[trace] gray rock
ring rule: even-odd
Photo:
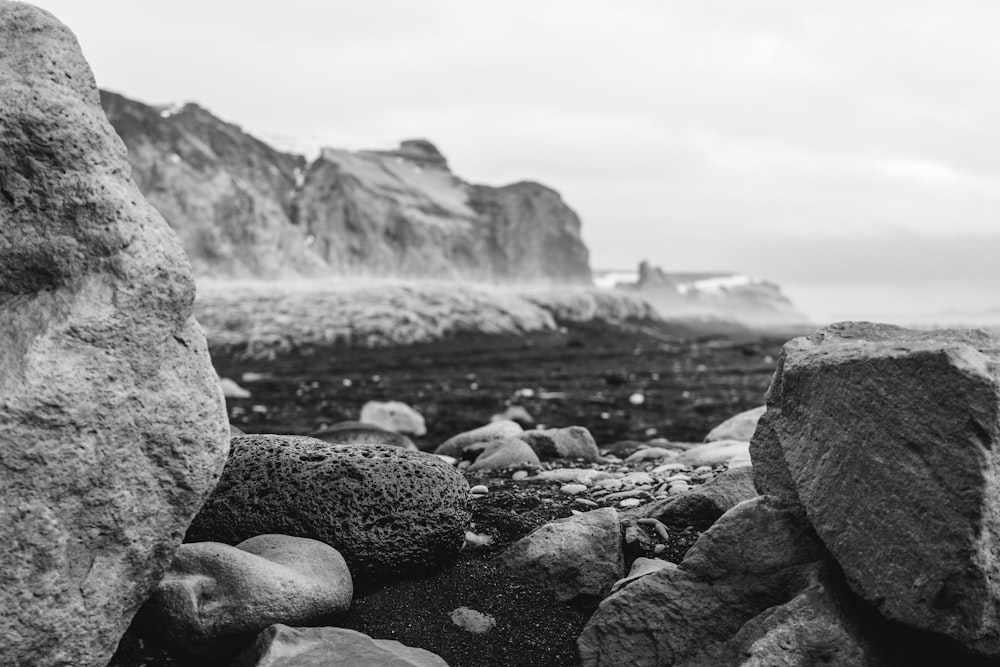
[[[758,496],[753,481],[752,468],[742,467],[725,471],[706,483],[697,486],[685,493],[645,504],[626,514],[636,518],[648,517],[655,518],[665,523],[691,525],[701,529],[707,528],[728,511],[739,503]]]
[[[337,548],[347,561],[356,581],[394,577],[433,568],[453,557],[464,542],[464,534],[470,520],[468,483],[457,470],[429,454],[380,445],[334,445],[308,437],[261,435],[233,438],[231,455],[217,487],[191,525],[186,540],[235,543],[261,533],[277,533],[317,539]]]
[[[333,665],[349,665],[353,667],[449,667],[440,656],[424,649],[406,646],[395,640],[375,639],[354,630],[332,627],[295,628],[278,624],[269,628],[260,634],[254,644],[238,657],[231,667],[329,667]]]
[[[148,205],[132,182],[125,149],[101,110],[94,78],[72,33],[47,12],[19,2],[0,2],[0,411],[0,665],[106,665],[133,616],[165,571],[191,518],[214,483],[225,460],[229,434],[224,402],[201,329],[192,316],[194,289],[190,268],[177,239],[157,212]]]
[[[525,442],[517,438],[507,438],[470,445],[463,450],[466,457],[470,454],[478,454],[469,467],[469,471],[475,471],[498,470],[512,468],[536,468],[540,466],[540,460],[532,448]]]
[[[578,426],[572,426],[564,428],[526,431],[516,436],[529,444],[542,460],[578,458],[587,461],[598,461],[601,457],[595,441],[588,429]]]
[[[434,453],[460,458],[465,448],[469,445],[517,436],[523,432],[523,428],[518,423],[508,420],[501,420],[455,435],[447,440],[435,449]]]
[[[723,465],[734,459],[740,459],[749,457],[749,441],[727,440],[720,440],[698,445],[684,451],[677,456],[676,461],[694,467]]]
[[[766,406],[761,406],[740,413],[724,421],[711,430],[705,438],[705,442],[712,442],[722,440],[733,440],[749,442],[753,435],[759,420],[766,410]]]
[[[215,542],[188,543],[181,546],[166,575],[136,618],[144,633],[170,648],[175,654],[192,660],[221,664],[250,643],[256,635],[273,624],[312,625],[336,621],[348,612],[353,594],[352,579],[346,563],[336,549],[319,541],[282,535],[261,535],[232,546]]]
[[[885,325],[843,322],[786,344],[768,395],[768,409],[753,441],[756,488],[800,502],[820,538],[844,571],[853,590],[873,604],[885,618],[949,636],[974,651],[1000,658],[1000,543],[1000,488],[996,452],[1000,446],[1000,342],[984,332],[960,331],[917,332]]]
[[[412,450],[418,450],[411,439],[399,433],[385,429],[375,425],[361,422],[348,421],[334,424],[312,434],[313,437],[332,444],[376,444],[397,447]]]
[[[409,405],[398,401],[369,401],[363,405],[359,421],[377,426],[386,430],[418,436],[426,435],[426,426],[423,416]]]
[[[547,523],[509,547],[500,557],[506,569],[553,591],[558,599],[588,606],[596,605],[610,590],[612,585],[624,575],[624,556],[617,510],[613,508],[603,508]]]

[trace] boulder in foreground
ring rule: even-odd
[[[767,408],[751,445],[757,491],[778,495],[801,505],[818,535],[843,570],[852,589],[888,619],[948,636],[974,652],[1000,657],[1000,453],[1000,341],[984,332],[964,331],[921,332],[870,323],[841,323],[786,344],[768,395]]]
[[[0,341],[0,576],[0,665],[106,665],[133,616],[167,568],[188,524],[214,483],[225,460],[229,436],[224,402],[201,329],[192,316],[194,289],[189,264],[176,237],[134,186],[124,147],[102,112],[94,78],[72,33],[47,12],[20,2],[0,2]]]

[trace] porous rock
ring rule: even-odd
[[[145,202],[131,179],[125,149],[101,110],[94,78],[72,33],[48,13],[22,2],[1,2],[0,7],[0,341],[0,600],[0,665],[106,665],[132,617],[166,569],[190,519],[214,483],[227,454],[228,430],[224,402],[201,329],[192,316],[194,289],[190,268],[177,240],[158,213]]]
[[[474,444],[516,436],[523,432],[521,425],[511,420],[501,420],[455,435],[447,440],[435,449],[434,453],[460,458],[465,447]]]
[[[405,403],[398,401],[369,401],[363,405],[359,420],[364,423],[372,424],[386,430],[418,436],[422,436],[427,433],[424,417],[413,408]]]
[[[570,601],[586,606],[596,605],[610,590],[612,585],[624,575],[624,557],[618,513],[614,508],[603,508],[547,523],[509,547],[500,558],[506,568],[553,591],[560,601]]]
[[[245,647],[263,630],[276,623],[314,625],[336,621],[348,611],[353,593],[353,582],[346,563],[336,549],[316,540],[279,535],[260,535],[233,546],[215,542],[188,543],[180,547],[167,573],[137,617],[139,626],[145,634],[171,649],[175,654],[200,663],[221,664]]]
[[[362,422],[347,421],[337,423],[316,432],[310,436],[334,444],[375,444],[391,446],[412,450],[417,449],[411,439],[400,433]]]
[[[349,665],[353,667],[448,667],[447,663],[438,655],[424,649],[407,646],[395,640],[376,639],[354,630],[332,627],[297,628],[277,623],[260,634],[252,646],[241,653],[231,667],[327,667],[331,665]]]
[[[629,512],[629,516],[655,518],[667,524],[690,525],[705,530],[725,513],[741,502],[756,497],[757,493],[753,482],[752,469],[748,467],[741,467],[725,471],[706,483],[697,486],[685,493],[649,503]]]
[[[463,451],[467,459],[471,453],[477,455],[469,467],[470,472],[477,471],[498,470],[512,468],[537,468],[540,464],[540,460],[534,450],[525,442],[517,438],[506,438],[469,445]]]
[[[251,435],[232,439],[232,452],[217,486],[194,521],[186,537],[187,541],[216,541],[234,544],[257,534],[275,533],[314,538],[336,547],[346,559],[356,581],[393,577],[433,568],[452,558],[463,543],[470,517],[468,483],[459,472],[433,455],[381,445],[337,445],[302,436]]]
[[[600,454],[595,441],[589,430],[579,425],[563,428],[525,431],[517,436],[529,444],[542,460],[557,459],[571,459],[576,458],[591,462],[600,460]]]
[[[976,652],[1000,657],[1000,543],[1000,486],[996,481],[1000,475],[1000,342],[985,332],[961,331],[920,332],[871,323],[841,323],[786,343],[767,397],[767,410],[752,444],[756,488],[800,502],[815,530],[844,571],[852,589],[875,606],[885,618],[946,635]]]
[[[766,410],[766,406],[761,406],[740,413],[724,421],[712,429],[705,437],[705,442],[712,442],[722,440],[733,440],[749,442],[753,435],[759,420]]]

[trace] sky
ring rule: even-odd
[[[101,86],[151,104],[194,101],[260,137],[353,149],[394,147],[401,139],[428,138],[445,154],[454,172],[467,181],[497,185],[528,179],[554,187],[581,218],[593,268],[633,268],[641,259],[673,271],[728,270],[773,280],[814,320],[875,319],[900,323],[974,320],[988,310],[1000,322],[1000,44],[1000,3],[984,0],[683,0],[389,0],[252,2],[96,0],[36,0],[74,30]]]

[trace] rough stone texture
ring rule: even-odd
[[[751,440],[759,420],[766,410],[766,406],[761,406],[740,413],[726,420],[711,430],[705,437],[705,442],[712,442],[722,440],[734,440],[747,442]]]
[[[738,504],[724,515],[707,531],[703,533],[687,553],[681,564],[684,569],[708,579],[718,579],[735,576],[742,577],[772,572],[787,567],[822,560],[827,556],[825,550],[797,509],[774,496],[759,496]]]
[[[637,518],[652,517],[668,524],[691,525],[701,529],[706,529],[724,514],[739,503],[758,496],[753,481],[752,468],[742,467],[725,471],[708,482],[695,487],[686,493],[645,504],[626,514]]]
[[[260,535],[233,546],[215,542],[201,542],[182,545],[168,571],[137,618],[142,631],[180,656],[205,663],[223,664],[251,642],[259,633],[273,624],[314,625],[335,621],[347,613],[352,600],[353,582],[346,563],[336,549],[316,540],[279,535]]]
[[[998,341],[984,332],[959,331],[917,332],[884,325],[845,322],[786,344],[767,398],[768,410],[752,445],[757,489],[799,500],[820,538],[843,569],[852,588],[890,619],[950,636],[975,651],[1000,657],[1000,544],[1000,487],[997,482],[1000,451],[1000,394]]]
[[[517,438],[505,438],[467,446],[463,451],[466,456],[480,452],[469,467],[469,471],[497,470],[511,468],[536,468],[540,466],[540,461],[534,450],[525,442]]]
[[[362,407],[359,422],[371,424],[390,431],[421,436],[426,434],[426,426],[423,416],[409,405],[398,401],[369,401]]]
[[[881,652],[865,635],[856,617],[843,604],[829,582],[820,580],[800,593],[787,603],[767,610],[745,624],[730,642],[737,663],[742,667],[800,667],[812,665],[821,665],[833,667],[852,667],[884,665]]]
[[[190,267],[175,236],[133,185],[124,149],[101,110],[94,78],[71,32],[48,13],[17,1],[0,3],[0,341],[0,612],[0,665],[106,665],[129,622],[168,565],[186,527],[215,480],[227,455],[228,427],[223,398],[200,328],[191,315],[194,291]]]
[[[687,464],[692,467],[707,466],[713,466],[725,464],[734,459],[742,459],[749,456],[749,441],[721,440],[695,446],[682,452],[677,456],[676,461]]]
[[[490,423],[472,430],[461,433],[451,437],[435,449],[434,453],[460,458],[465,447],[477,443],[517,436],[523,432],[521,425],[513,421],[503,420]]]
[[[412,450],[418,450],[412,440],[404,435],[368,423],[347,421],[338,423],[316,432],[310,436],[332,444],[376,444],[397,447]]]
[[[501,556],[501,560],[506,568],[553,591],[558,599],[593,607],[609,592],[612,586],[624,573],[624,557],[618,514],[614,508],[603,508],[548,523],[512,545]]]
[[[587,461],[598,461],[601,457],[595,441],[589,430],[579,425],[563,428],[525,431],[517,436],[531,446],[542,460],[553,459],[568,459],[577,458]]]
[[[375,639],[357,631],[333,627],[295,628],[277,624],[262,632],[253,645],[238,657],[231,667],[329,667],[333,665],[349,665],[353,667],[449,667],[440,656],[424,649],[407,646],[395,640]]]
[[[826,567],[819,559],[825,555],[817,539],[809,534],[800,512],[788,508],[778,498],[760,497],[739,504],[703,533],[679,566],[673,565],[639,578],[607,597],[600,605],[578,641],[583,665],[692,666],[733,665],[731,640],[746,622],[770,607],[785,603],[814,582]]]
[[[467,481],[457,470],[429,454],[380,445],[333,445],[310,437],[254,435],[232,439],[232,452],[218,484],[189,529],[186,541],[217,541],[233,544],[262,533],[277,533],[317,539],[336,547],[347,561],[356,581],[397,576],[432,568],[453,557],[464,542],[464,534],[470,520]]]

